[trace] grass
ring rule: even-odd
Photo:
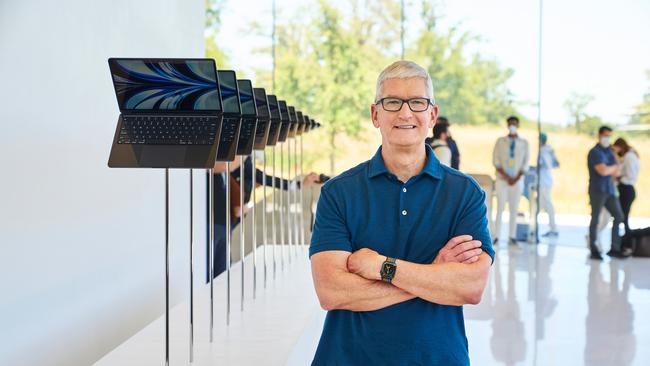
[[[558,213],[589,214],[587,189],[588,185],[587,154],[597,141],[593,138],[568,131],[548,131],[548,143],[553,147],[560,162],[560,167],[554,170],[554,179],[553,200]],[[507,133],[505,126],[470,126],[452,125],[451,131],[461,150],[461,171],[467,173],[488,174],[494,177],[494,170],[491,162],[494,143],[497,138]],[[341,137],[337,138],[337,149],[336,172],[341,172],[371,158],[381,143],[379,132],[369,123],[358,138]],[[636,186],[637,197],[632,207],[631,215],[637,217],[650,217],[650,195],[642,189],[650,186],[650,171],[644,168],[644,158],[650,156],[650,139],[626,139],[641,155],[641,173]],[[328,137],[322,129],[306,135],[304,140],[305,158],[305,173],[311,170],[319,172],[329,172],[329,157],[327,153],[327,145]],[[529,141],[531,150],[531,165],[536,164],[537,152],[537,130],[522,128],[520,134]]]

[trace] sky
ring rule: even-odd
[[[594,98],[587,108],[587,113],[599,116],[609,123],[616,124],[626,123],[635,106],[641,102],[643,96],[650,88],[650,80],[646,80],[646,70],[650,70],[650,0],[623,0],[616,2],[597,0],[543,0],[542,22],[541,107],[542,122],[565,124],[570,119],[563,105],[571,93],[588,94]],[[484,58],[496,60],[501,66],[513,69],[515,73],[508,84],[518,105],[518,110],[526,117],[533,120],[537,119],[540,2],[515,0],[448,0],[441,1],[438,10],[441,16],[440,25],[443,29],[454,25],[481,38],[471,48],[471,52],[478,52]],[[253,53],[254,48],[268,47],[271,42],[270,37],[261,37],[250,34],[249,24],[255,21],[271,31],[271,1],[241,1],[229,0],[223,14],[223,26],[219,34],[220,46],[230,55],[231,66],[254,79],[254,68],[270,68],[272,58]],[[314,5],[315,1],[277,0],[277,19],[281,23]],[[406,37],[415,36],[421,23],[418,14],[420,1],[406,0]],[[331,1],[344,7],[346,0]]]

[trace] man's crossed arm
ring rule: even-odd
[[[451,239],[440,251],[433,262],[426,265],[397,260],[397,271],[391,284],[382,282],[379,274],[381,266],[386,256],[366,248],[351,253],[344,251],[325,251],[314,254],[311,258],[313,279],[318,297],[322,307],[327,310],[342,309],[356,311],[370,311],[379,309],[418,297],[434,303],[446,305],[460,305],[479,302],[486,283],[491,260],[480,248],[481,242],[468,235],[462,235]]]

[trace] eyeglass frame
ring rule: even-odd
[[[386,97],[376,100],[375,105],[381,104],[383,109],[388,112],[396,112],[400,111],[405,103],[406,103],[411,111],[415,113],[423,112],[427,110],[431,106],[435,106],[435,101],[430,98],[422,97],[418,97],[414,98],[404,99],[396,97]],[[389,110],[385,107],[383,102],[387,99],[393,99],[401,101],[401,104],[398,109],[394,110]],[[419,111],[414,110],[410,104],[410,101],[414,100],[418,100],[418,99],[422,100],[426,100],[428,103],[426,108],[422,110],[417,110]]]

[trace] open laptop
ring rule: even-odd
[[[271,125],[269,104],[266,93],[264,88],[254,88],[254,93],[257,110],[257,118],[258,118],[256,131],[254,141],[254,150],[264,150],[267,144],[269,134]]]
[[[299,131],[301,127],[303,120],[303,115],[301,111],[296,111],[296,121],[294,129],[293,127],[293,132],[290,132],[290,137],[295,137],[299,135]]]
[[[267,145],[271,146],[275,146],[277,143],[279,138],[282,122],[282,116],[277,98],[275,95],[267,95],[267,99],[269,104],[269,109],[271,117],[270,124],[271,124],[268,138]]]
[[[120,112],[108,163],[110,168],[208,168],[213,165],[218,145],[218,138],[222,122],[222,106],[215,64],[212,59],[110,58],[108,62]]]
[[[223,119],[221,133],[219,137],[219,144],[217,152],[216,161],[234,161],[237,149],[241,125],[241,117],[242,119],[240,100],[238,87],[236,79],[236,73],[231,70],[218,70],[219,85],[223,104]]]
[[[239,92],[242,117],[241,129],[237,149],[237,155],[249,155],[252,153],[257,123],[257,109],[254,97],[254,93],[252,84],[250,80],[243,80],[241,79],[237,81]]]
[[[295,135],[295,130],[297,123],[297,119],[296,110],[294,106],[287,106],[290,120],[290,122],[288,134],[288,138],[293,138]]]
[[[290,114],[286,101],[280,100],[278,103],[280,111],[281,121],[280,133],[278,138],[278,142],[285,142],[288,136],[289,131],[291,122],[293,118]]]
[[[303,118],[303,120],[298,131],[298,135],[303,135],[306,131],[307,126],[310,122],[309,123],[310,119],[308,115],[304,115]]]

